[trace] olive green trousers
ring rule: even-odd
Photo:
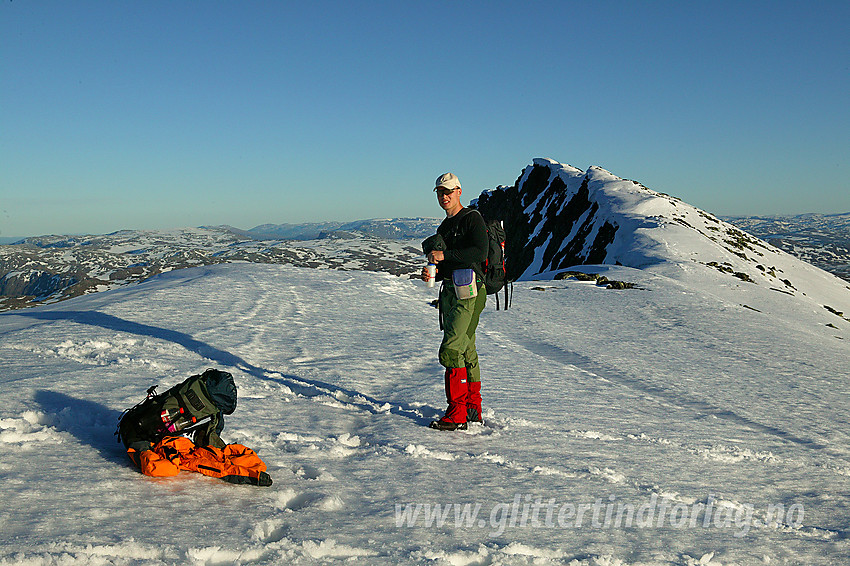
[[[480,314],[484,310],[486,302],[486,291],[483,283],[479,283],[478,296],[468,299],[458,299],[451,284],[444,284],[440,292],[440,310],[443,323],[444,336],[439,349],[439,358],[440,364],[447,368],[456,368],[467,367],[467,382],[480,382],[480,372],[476,347],[476,338],[475,334],[479,321]]]

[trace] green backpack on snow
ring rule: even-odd
[[[115,433],[126,448],[134,448],[140,453],[167,436],[189,436],[196,445],[224,448],[225,444],[219,436],[224,427],[224,415],[232,414],[237,405],[237,391],[232,374],[209,368],[202,374],[193,376],[161,394],[156,394],[156,386],[149,388],[145,400],[122,413]]]

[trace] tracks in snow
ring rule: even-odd
[[[576,369],[597,380],[622,386],[659,401],[693,413],[697,418],[714,417],[732,422],[760,434],[767,434],[797,445],[815,450],[825,449],[826,446],[810,439],[805,439],[784,430],[757,422],[730,409],[724,409],[706,401],[675,390],[657,385],[648,380],[626,374],[613,368],[604,365],[576,352],[566,350],[554,345],[541,342],[523,341],[515,344],[534,354],[561,365]]]

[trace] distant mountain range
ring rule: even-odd
[[[362,220],[344,223],[337,222],[291,224],[266,224],[244,231],[231,227],[227,227],[230,231],[253,239],[268,240],[305,240],[322,239],[328,237],[351,237],[358,234],[363,234],[377,238],[392,239],[403,239],[424,238],[434,233],[441,220],[432,218],[395,218],[393,219],[376,219]]]
[[[276,263],[315,268],[350,269],[380,271],[402,276],[415,274],[421,267],[423,256],[417,240],[381,238],[364,233],[326,227],[319,238],[310,240],[282,239],[270,240],[270,227],[262,228],[262,237],[254,238],[248,235],[252,231],[241,231],[226,227],[207,227],[161,231],[122,231],[102,236],[52,236],[28,238],[15,245],[0,246],[0,310],[25,307],[47,302],[52,302],[145,280],[160,273],[182,268],[232,262]],[[406,232],[407,220],[394,221],[364,221],[365,229],[388,230],[395,225],[405,236],[416,231]],[[419,225],[426,235],[432,233],[439,221],[431,218],[431,226],[426,229],[427,220],[411,221],[410,226]],[[301,232],[302,238],[316,227],[310,225]],[[295,235],[299,231],[289,227],[287,232]]]
[[[826,287],[842,290],[838,279],[822,271],[798,276],[812,267],[787,254],[783,250],[847,278],[850,253],[850,214],[760,218],[735,217],[726,222],[683,202],[594,166],[585,171],[547,159],[536,159],[521,172],[515,184],[485,191],[472,204],[488,219],[503,220],[508,235],[506,251],[510,279],[550,279],[576,265],[614,264],[637,268],[661,265],[674,274],[677,270],[700,268],[727,275],[732,281],[759,284],[790,295],[809,292],[798,281],[822,278]],[[100,236],[48,236],[28,238],[14,245],[0,246],[0,310],[32,306],[137,282],[170,270],[229,262],[279,263],[314,268],[373,270],[414,278],[424,262],[419,242],[436,231],[440,218],[399,218],[325,223],[265,225],[246,230],[223,226],[157,231],[122,231]]]
[[[850,281],[850,212],[840,214],[807,214],[791,216],[746,216],[724,217],[723,219],[743,230],[805,261]]]

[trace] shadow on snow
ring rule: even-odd
[[[732,422],[758,432],[772,435],[792,443],[817,450],[826,448],[826,446],[810,439],[805,439],[773,426],[763,424],[729,409],[720,407],[706,401],[691,397],[684,393],[675,392],[672,388],[660,386],[635,376],[631,376],[595,361],[579,353],[550,344],[530,341],[522,344],[528,350],[540,356],[558,363],[578,367],[592,375],[624,386],[647,395],[662,399],[684,409],[690,410],[701,417],[712,416]]]
[[[16,311],[15,315],[50,321],[55,320],[67,320],[80,324],[100,327],[110,330],[165,340],[179,345],[188,350],[219,364],[236,368],[258,379],[280,384],[289,388],[295,393],[308,398],[326,395],[339,399],[339,396],[345,396],[344,401],[372,414],[390,413],[410,419],[420,425],[426,426],[432,418],[421,414],[418,409],[406,403],[395,401],[390,402],[373,398],[362,393],[325,382],[301,378],[262,368],[252,364],[238,356],[200,341],[185,333],[173,330],[135,322],[96,311]],[[116,413],[112,422],[116,422],[120,413]],[[85,401],[69,399],[78,403],[85,403]],[[382,409],[387,405],[391,405],[389,409]],[[109,410],[104,407],[98,406],[103,410]]]
[[[52,416],[53,420],[50,424],[58,430],[70,433],[80,441],[94,448],[105,460],[130,466],[131,464],[122,445],[114,434],[118,420],[122,413],[90,400],[76,398],[59,392],[47,390],[38,390],[35,395],[35,401],[40,405],[44,412]]]

